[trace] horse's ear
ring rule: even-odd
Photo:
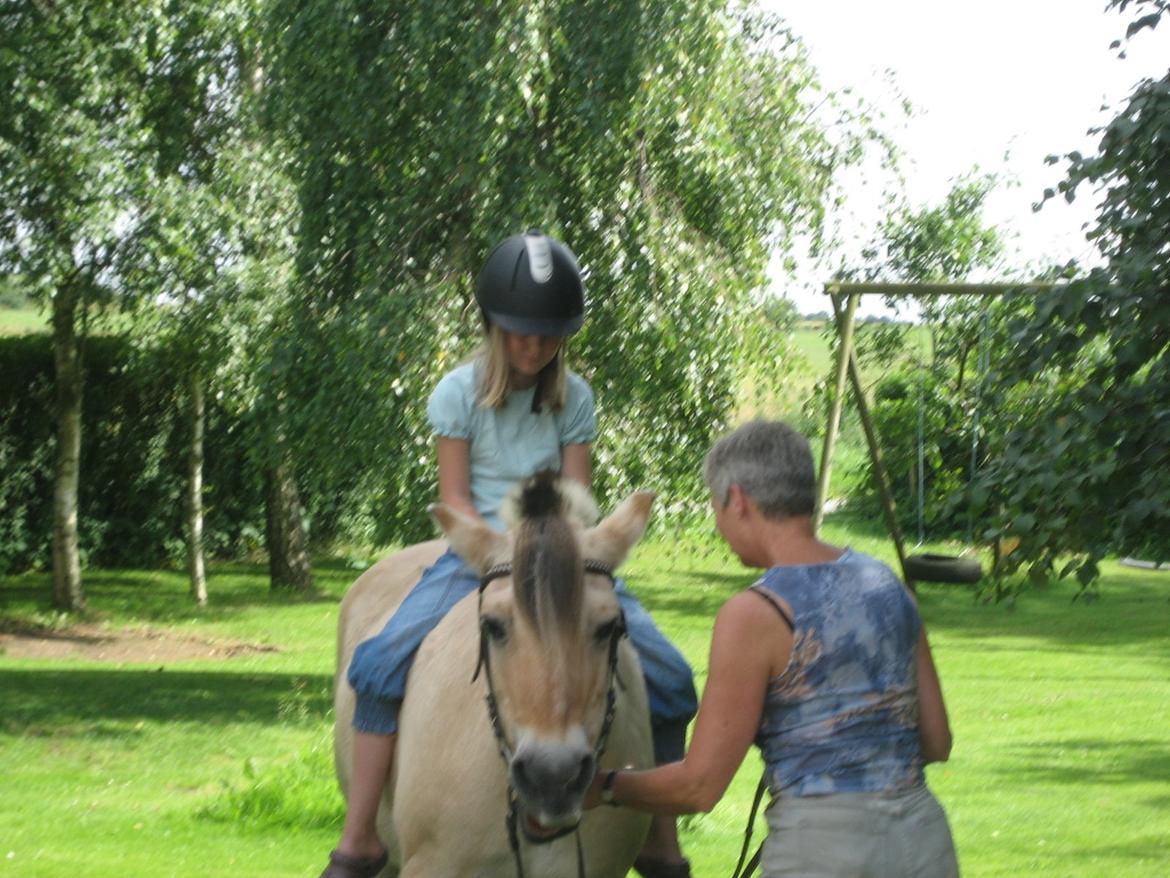
[[[608,516],[595,527],[587,531],[582,538],[583,550],[587,558],[605,563],[615,568],[623,562],[631,549],[644,533],[655,494],[651,491],[639,491],[629,496]]]
[[[508,539],[505,535],[494,530],[481,520],[445,504],[437,503],[430,506],[429,511],[445,534],[453,550],[477,572],[482,573],[495,564],[508,557],[509,546]]]

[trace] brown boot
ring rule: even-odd
[[[688,860],[684,859],[680,862],[674,863],[668,863],[664,861],[644,856],[640,856],[634,860],[634,868],[642,878],[691,878]]]
[[[329,865],[319,878],[374,878],[381,873],[388,861],[388,852],[384,851],[380,856],[370,857],[360,857],[344,854],[337,850],[331,852]]]

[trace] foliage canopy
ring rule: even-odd
[[[320,486],[340,483],[335,463],[358,454],[379,472],[380,497],[358,484],[346,501],[377,522],[376,536],[418,537],[427,527],[419,500],[431,482],[432,460],[421,405],[440,372],[466,353],[480,333],[469,283],[496,239],[537,225],[569,242],[586,268],[589,315],[585,330],[571,342],[570,361],[594,386],[601,407],[596,484],[601,496],[651,484],[679,503],[698,498],[700,456],[729,413],[742,317],[752,291],[763,287],[769,253],[801,230],[816,230],[833,168],[846,157],[807,117],[807,103],[818,86],[800,45],[778,22],[720,2],[645,4],[599,2],[395,4],[275,1],[269,11],[269,118],[273,135],[288,145],[288,169],[302,208],[291,335],[300,352],[285,359],[294,396],[292,435]]]
[[[987,535],[1004,534],[1020,537],[1021,545],[1007,560],[1011,567],[1025,566],[1037,576],[1075,573],[1085,586],[1098,576],[1097,562],[1109,551],[1165,560],[1170,549],[1170,254],[1165,233],[1170,226],[1170,73],[1160,79],[1140,81],[1114,119],[1101,129],[1099,147],[1095,156],[1066,155],[1068,174],[1058,191],[1070,201],[1089,187],[1099,199],[1096,221],[1088,236],[1099,248],[1104,263],[1057,290],[1036,299],[1007,327],[1009,357],[997,366],[993,405],[1013,412],[1003,447],[974,487],[974,495],[991,520]],[[1158,23],[1170,8],[1161,0],[1114,0],[1113,7],[1134,12],[1127,39]]]

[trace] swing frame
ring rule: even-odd
[[[1064,287],[1068,284],[1040,281],[1019,283],[923,283],[833,282],[824,284],[824,293],[830,297],[835,319],[837,343],[834,392],[828,413],[817,485],[814,525],[819,530],[822,521],[831,478],[832,458],[839,431],[847,380],[851,386],[864,433],[885,523],[896,550],[903,578],[908,587],[915,590],[915,578],[909,575],[905,539],[898,521],[889,477],[863,385],[854,345],[856,313],[861,295],[936,297],[958,295],[998,297],[1010,293],[1033,295]],[[999,549],[996,545],[994,558],[998,563]]]

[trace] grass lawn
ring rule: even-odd
[[[49,319],[47,313],[35,308],[14,308],[0,307],[0,336],[9,335],[22,335],[27,333],[44,332],[49,332]]]
[[[226,658],[128,662],[0,657],[0,875],[26,878],[142,876],[316,876],[335,840],[342,807],[332,781],[329,716],[336,601],[356,572],[336,562],[317,567],[317,581],[329,599],[309,602],[270,596],[262,569],[239,565],[214,566],[209,583],[213,606],[204,612],[188,607],[182,575],[144,571],[92,571],[86,577],[92,612],[111,627],[139,626],[212,643],[234,641],[276,647]],[[978,604],[965,587],[924,585],[919,593],[949,704],[957,744],[951,762],[928,769],[930,782],[949,812],[965,876],[1166,876],[1170,866],[1170,575],[1106,565],[1099,602],[1069,602],[1076,588],[1064,583],[1025,593],[1011,606]],[[626,570],[629,581],[704,678],[711,617],[723,600],[754,578],[714,543],[692,538],[680,545],[658,538],[640,547]],[[700,878],[730,874],[759,767],[752,755],[723,802],[710,814],[683,820],[684,845]],[[0,579],[0,620],[53,622],[44,607],[45,575]],[[886,542],[857,523],[829,517],[827,537],[889,558]]]

